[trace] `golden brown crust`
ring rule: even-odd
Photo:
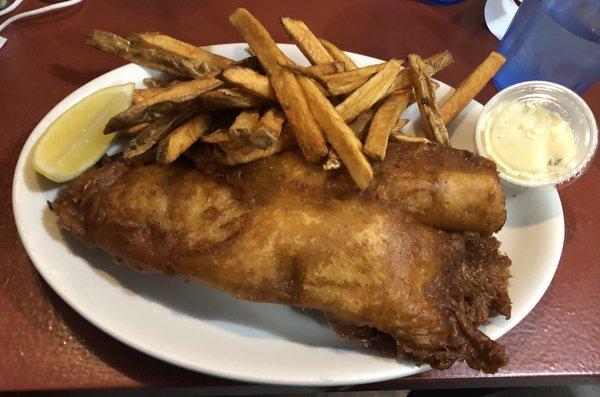
[[[165,168],[154,165],[128,167],[118,161],[87,172],[69,185],[52,207],[58,217],[60,226],[88,244],[100,246],[122,263],[138,270],[178,274],[246,300],[286,304],[320,310],[334,317],[339,324],[346,324],[342,333],[369,346],[377,347],[393,338],[397,356],[445,369],[455,361],[465,360],[474,368],[493,372],[506,361],[502,347],[475,329],[492,314],[510,314],[510,303],[506,294],[509,260],[498,254],[495,239],[481,238],[478,234],[446,233],[417,222],[399,206],[383,201],[375,189],[359,194],[342,172],[323,173],[319,167],[306,165],[299,153],[290,151],[246,165],[204,172],[181,164]],[[450,170],[478,168],[486,171],[487,163],[459,152],[451,155],[436,154]],[[395,155],[410,157],[415,145],[408,145]],[[431,150],[427,147],[412,153],[413,159],[423,158]],[[389,174],[392,170],[381,167],[380,172]]]

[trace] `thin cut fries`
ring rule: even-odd
[[[307,77],[314,79],[317,87],[325,97],[331,97],[331,93],[325,89],[321,83],[323,81],[323,77],[326,77],[312,71],[308,68],[300,66],[293,64],[280,65],[294,74],[298,76],[302,76]],[[320,65],[313,65],[316,66],[322,66]]]
[[[230,84],[234,85],[268,101],[276,102],[277,98],[267,76],[262,75],[255,71],[244,67],[235,66],[227,69],[221,74],[221,77]]]
[[[363,149],[363,152],[372,159],[382,161],[385,157],[388,143],[388,139],[390,134],[401,114],[406,108],[412,100],[412,90],[406,90],[405,92],[391,95],[385,101],[378,109],[370,125]]]
[[[308,105],[296,78],[293,74],[279,65],[290,61],[277,46],[269,34],[256,18],[243,8],[239,8],[229,17],[230,21],[238,30],[256,54],[268,74],[272,86],[301,149],[308,161],[314,163],[321,162],[328,153],[328,149],[319,127],[310,112]]]
[[[328,140],[341,159],[357,186],[362,190],[366,189],[371,183],[373,179],[373,171],[368,161],[362,152],[362,144],[354,134],[330,102],[321,93],[313,81],[306,77],[300,77],[299,82],[306,96],[312,112],[315,118],[323,130]]]
[[[322,75],[323,76],[336,73],[344,72],[346,69],[344,63],[340,61],[335,61],[335,62],[319,64],[306,67],[306,69],[318,75]]]
[[[231,139],[228,132],[224,130],[220,129],[219,129],[210,134],[201,136],[200,139],[203,142],[213,144],[217,144],[231,141]]]
[[[180,76],[195,78],[220,71],[214,67],[204,62],[198,61],[152,48],[140,48],[132,45],[128,54],[135,60],[146,61],[152,65],[159,65],[165,68],[165,70]]]
[[[128,136],[132,137],[137,135],[138,134],[150,125],[150,123],[146,122],[118,131],[119,136]]]
[[[349,122],[353,120],[363,111],[369,108],[385,96],[392,85],[401,67],[401,63],[393,59],[388,62],[381,71],[376,74],[363,85],[353,93],[340,104],[336,106],[336,109],[342,117],[344,121]]]
[[[177,55],[154,49],[145,49],[133,48],[129,41],[119,36],[112,33],[94,29],[88,32],[86,36],[86,42],[90,45],[103,51],[130,61],[178,76],[199,77],[208,72],[205,64]]]
[[[143,79],[147,88],[134,90],[131,107],[113,117],[105,126],[105,133],[116,133],[130,140],[122,156],[129,165],[156,163],[167,166],[184,154],[189,157],[205,156],[206,160],[232,166],[267,157],[297,145],[309,163],[318,164],[327,171],[345,168],[359,189],[365,190],[372,184],[374,172],[369,161],[384,161],[390,137],[401,142],[450,144],[446,126],[476,96],[504,62],[504,58],[495,51],[466,78],[452,95],[438,109],[434,90],[439,86],[431,77],[454,61],[449,51],[443,51],[424,60],[416,54],[408,54],[408,67],[402,67],[403,61],[394,59],[381,63],[359,68],[347,54],[331,42],[314,34],[303,21],[287,17],[280,18],[285,32],[312,65],[306,67],[295,64],[280,50],[262,24],[245,8],[237,8],[228,18],[249,46],[244,49],[250,57],[235,61],[161,33],[134,33],[126,39],[110,32],[91,30],[85,38],[89,44],[103,51],[168,74],[164,81],[153,77]],[[418,103],[425,138],[403,135],[402,130],[409,120],[400,119],[401,114],[414,100]]]
[[[148,88],[158,88],[163,87],[166,85],[164,83],[157,79],[153,77],[146,77],[148,78],[144,78],[143,81],[144,85]]]
[[[201,98],[202,103],[206,105],[208,109],[212,110],[225,109],[243,109],[256,108],[261,106],[265,103],[261,98],[239,89],[235,88],[218,88],[218,89],[207,92],[202,95]]]
[[[187,120],[192,116],[195,109],[189,107],[185,110],[178,114],[164,117],[155,121],[130,141],[123,154],[124,159],[129,159],[140,156],[152,148],[168,133],[179,125]]]
[[[175,129],[162,139],[158,145],[156,158],[157,163],[165,165],[174,161],[193,144],[208,130],[212,121],[212,117],[208,114],[200,114]]]
[[[289,38],[297,45],[300,50],[312,65],[330,63],[336,61],[329,53],[314,34],[310,30],[303,21],[287,17],[282,17],[281,22]]]
[[[350,93],[362,85],[373,75],[381,70],[385,64],[383,63],[351,70],[323,77],[324,84],[327,90],[333,95],[340,95]],[[424,60],[427,73],[432,76],[452,63],[453,59],[449,51],[445,51],[436,54]],[[390,90],[390,92],[411,87],[412,83],[408,69],[403,69],[399,72],[393,87]]]
[[[154,32],[150,33],[141,33],[133,35],[128,38],[131,43],[157,49],[201,62],[203,62],[212,67],[219,70],[229,67],[234,62],[231,59],[217,55],[198,47],[163,34]]]
[[[421,117],[421,121],[424,132],[427,138],[445,146],[449,146],[449,136],[441,117],[436,102],[435,90],[431,78],[427,75],[423,61],[420,56],[413,54],[409,54],[407,58],[409,63],[411,76],[416,100],[418,104]]]
[[[322,78],[326,89],[333,95],[339,95],[351,92],[363,85],[366,81],[381,70],[385,65],[385,63],[376,64],[368,66],[330,75],[325,76]]]
[[[372,121],[375,114],[375,110],[373,108],[369,108],[359,114],[355,120],[350,124],[350,127],[353,131],[359,140],[362,141],[369,126]]]
[[[418,143],[423,143],[432,144],[433,142],[427,139],[428,138],[420,137],[408,136],[401,133],[393,133],[391,136],[396,140],[401,142]]]
[[[277,140],[281,133],[284,121],[285,121],[283,112],[275,107],[271,107],[263,114],[256,125],[255,129],[249,134],[249,141],[255,146],[261,149],[265,149],[273,144]]]
[[[456,117],[484,87],[506,61],[505,57],[496,52],[492,52],[459,86],[455,91],[440,107],[440,112],[444,126],[446,125],[456,118]]]
[[[182,80],[172,80],[170,83],[149,88],[141,89],[135,89],[133,95],[133,104],[135,104],[166,91],[168,91],[169,87],[172,87],[183,82]]]
[[[223,144],[220,145],[220,150],[215,151],[216,160],[222,164],[233,166],[234,165],[248,163],[263,158],[268,157],[274,154],[293,147],[295,146],[295,142],[287,131],[283,131],[279,138],[276,142],[264,150],[251,145],[247,145],[229,149],[223,147]]]
[[[213,77],[205,77],[207,78],[198,79],[180,83],[169,87],[159,94],[151,97],[130,107],[130,108],[114,116],[107,124],[105,128],[105,133],[110,133],[116,131],[141,123],[154,120],[159,115],[169,113],[180,108],[185,103],[197,98],[205,92],[213,89],[223,84],[220,80],[218,80]]]
[[[136,89],[134,90],[132,98],[132,104],[136,104],[143,101],[148,99],[153,96],[157,95],[159,93],[164,92],[166,87],[154,87],[156,88]]]
[[[331,62],[333,63],[319,64],[307,67],[304,67],[293,64],[288,63],[281,65],[286,68],[297,74],[298,74],[313,78],[322,83],[325,76],[344,71],[344,65],[340,62]]]
[[[438,53],[428,58],[423,60],[425,67],[424,69],[428,76],[431,77],[448,66],[453,63],[453,57],[449,51],[443,51],[445,52]],[[412,87],[412,81],[409,69],[404,69],[398,74],[392,90],[400,90]]]
[[[357,68],[357,66],[347,54],[332,43],[322,38],[318,39],[328,52],[335,60],[343,63],[346,70],[351,70]]]
[[[228,131],[230,136],[233,141],[238,141],[242,140],[247,142],[250,135],[253,131],[260,117],[260,113],[256,110],[245,110],[240,112],[233,123],[230,127]]]

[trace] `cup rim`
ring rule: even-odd
[[[542,80],[532,80],[515,84],[504,89],[495,94],[484,106],[480,114],[475,127],[475,141],[477,150],[480,155],[487,158],[487,151],[483,142],[481,130],[484,116],[500,103],[504,97],[516,91],[522,91],[527,88],[531,87],[540,88],[549,88],[551,93],[559,91],[567,95],[573,100],[577,107],[584,115],[591,132],[591,138],[589,143],[586,147],[587,152],[584,158],[574,167],[569,171],[553,180],[548,182],[527,181],[507,174],[498,169],[498,173],[503,180],[511,184],[524,187],[535,188],[546,188],[558,186],[563,187],[579,178],[585,172],[592,162],[597,150],[598,144],[598,127],[592,110],[582,97],[567,87],[556,83]]]

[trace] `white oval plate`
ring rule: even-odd
[[[37,175],[32,168],[30,156],[36,141],[57,116],[84,97],[103,87],[132,81],[140,84],[151,72],[139,66],[129,64],[102,75],[72,93],[49,112],[33,131],[23,148],[15,172],[13,186],[13,210],[22,241],[34,265],[51,287],[72,307],[90,322],[122,342],[150,355],[181,367],[217,376],[252,382],[295,385],[342,385],[381,381],[426,371],[430,366],[417,367],[406,361],[384,358],[340,339],[316,317],[285,306],[244,302],[196,284],[160,275],[143,275],[120,267],[102,250],[88,248],[73,238],[60,232],[46,202],[56,199],[58,186]],[[502,248],[512,259],[510,290],[513,306],[511,320],[495,318],[482,330],[493,339],[499,338],[522,320],[541,298],[552,279],[562,251],[564,225],[561,204],[556,190],[539,191],[507,192],[508,221],[498,237],[502,242]],[[450,128],[453,146],[474,150],[474,126],[483,105],[473,101]],[[235,59],[243,58],[245,44],[226,44],[207,47],[211,51]],[[282,50],[296,62],[306,62],[295,46],[281,45]],[[357,64],[363,66],[381,61],[366,56],[350,54]],[[413,107],[406,111],[407,118],[417,118],[418,111]],[[451,88],[442,83],[438,95],[447,95]]]

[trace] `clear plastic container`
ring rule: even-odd
[[[483,137],[484,127],[493,111],[498,105],[508,102],[534,100],[543,107],[559,114],[569,125],[573,131],[576,148],[576,153],[565,166],[564,170],[546,180],[538,181],[520,177],[499,165],[498,170],[501,178],[512,184],[525,187],[538,188],[563,187],[579,178],[586,170],[592,162],[598,146],[598,130],[594,116],[590,108],[581,97],[571,90],[558,84],[544,81],[528,81],[508,87],[494,96],[485,106],[476,125],[475,137],[478,152],[483,156],[495,160],[489,154],[486,148],[486,141]]]

